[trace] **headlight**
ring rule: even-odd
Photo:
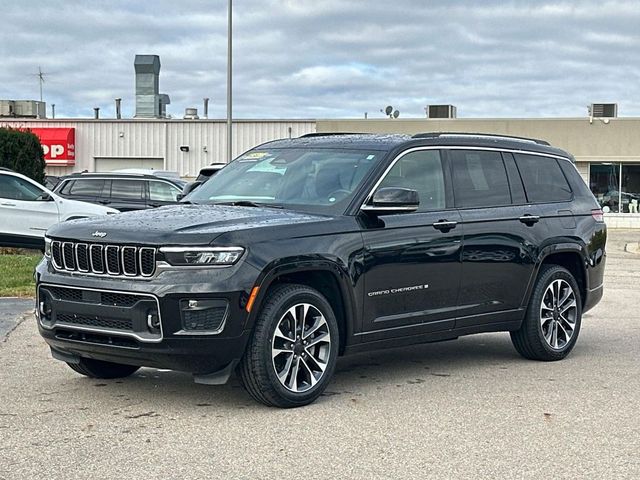
[[[51,255],[51,247],[52,241],[50,238],[46,237],[44,239],[45,245],[44,252],[44,256],[50,259]]]
[[[165,260],[170,264],[176,266],[229,266],[234,264],[240,259],[245,249],[241,247],[161,247],[160,252],[164,254]]]

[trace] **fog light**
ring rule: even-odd
[[[183,330],[187,332],[206,332],[213,333],[218,332],[222,327],[227,314],[228,301],[221,299],[184,299],[180,301],[180,306]]]

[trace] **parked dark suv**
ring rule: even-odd
[[[62,197],[76,200],[105,205],[123,212],[127,211],[148,209],[176,203],[186,182],[176,177],[147,174],[107,172],[109,173],[80,173],[64,176],[56,186],[54,191]]]
[[[54,356],[82,375],[100,378],[127,377],[143,366],[192,372],[197,383],[224,384],[235,368],[246,391],[263,404],[282,407],[304,406],[317,398],[329,383],[339,355],[405,345],[446,340],[473,333],[509,331],[516,350],[526,358],[545,361],[562,360],[576,344],[583,314],[602,298],[606,232],[600,207],[576,170],[570,154],[537,140],[481,135],[435,133],[410,136],[327,134],[270,142],[243,154],[178,205],[95,220],[81,220],[58,225],[48,232],[46,257],[37,268],[38,325]]]

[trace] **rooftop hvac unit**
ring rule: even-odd
[[[434,119],[444,119],[448,118],[452,119],[457,117],[457,108],[453,105],[427,105],[425,108],[427,118]]]
[[[590,116],[597,118],[613,118],[617,117],[617,103],[594,103],[590,105]]]
[[[190,119],[195,120],[199,119],[198,112],[197,108],[185,108],[185,113],[183,119]]]
[[[0,117],[10,117],[15,116],[15,102],[10,100],[0,100]]]
[[[46,103],[37,101],[27,100],[15,100],[14,103],[14,113],[16,117],[35,118],[46,118]]]

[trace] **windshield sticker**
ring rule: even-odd
[[[269,153],[267,152],[251,152],[246,154],[241,158],[244,159],[259,159],[269,155]]]

